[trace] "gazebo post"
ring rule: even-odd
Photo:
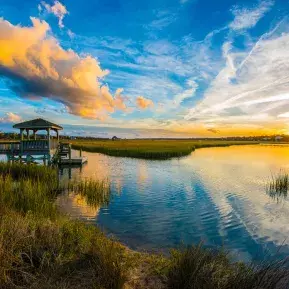
[[[27,137],[28,140],[30,140],[30,138],[29,129],[26,129]]]
[[[47,128],[47,133],[48,143],[49,151],[51,147],[50,144],[50,128]]]
[[[24,136],[24,129],[20,129],[21,142],[22,140],[23,142]]]
[[[36,139],[36,134],[37,130],[33,130],[33,137],[35,141]]]

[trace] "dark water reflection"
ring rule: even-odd
[[[72,178],[89,177],[102,180],[106,178],[110,179],[112,186],[112,197],[109,205],[105,208],[92,208],[88,206],[84,199],[77,196],[60,196],[57,203],[64,211],[102,227],[108,234],[112,234],[133,249],[163,250],[180,245],[181,243],[190,244],[202,241],[208,246],[222,245],[242,260],[262,259],[267,252],[275,253],[279,250],[279,256],[286,256],[289,252],[289,203],[287,199],[282,202],[276,202],[267,195],[265,189],[268,179],[272,173],[281,169],[289,170],[289,146],[237,146],[225,148],[210,148],[198,150],[188,157],[166,161],[152,161],[124,158],[116,158],[94,153],[84,153],[88,158],[88,164],[80,170],[72,169],[71,174]],[[64,169],[62,179],[68,179],[69,175],[68,169]]]

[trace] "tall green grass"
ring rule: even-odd
[[[246,265],[242,263],[231,263],[226,253],[219,251],[204,248],[200,245],[187,248],[183,250],[174,250],[167,276],[168,280],[167,284],[169,289],[270,289],[287,289],[289,284],[289,264],[287,260],[260,264],[258,265]]]
[[[288,195],[289,185],[289,174],[286,172],[282,170],[280,170],[278,174],[272,175],[270,180],[269,181],[266,186],[266,191],[269,196],[278,201],[281,199],[285,199]]]
[[[32,180],[29,178],[25,178],[15,181],[10,174],[5,176],[1,175],[0,178],[0,210],[3,212],[8,208],[24,214],[32,212],[40,216],[50,217],[51,218],[56,216],[57,212],[56,205],[53,203],[58,191],[50,188],[54,186],[50,183],[43,182],[39,180]]]
[[[26,165],[19,163],[14,163],[16,162],[10,163],[0,162],[0,176],[5,176],[9,175],[12,179],[17,180],[21,180],[29,178],[31,180],[38,181],[43,183],[47,183],[45,184],[52,187],[50,188],[52,189],[58,186],[58,177],[57,170],[53,169],[49,168],[51,167],[41,166],[36,164],[32,164]]]
[[[111,194],[110,184],[108,180],[103,180],[99,181],[92,179],[83,179],[85,180],[75,181],[69,182],[65,189],[68,193],[72,193],[77,194],[85,198],[86,201],[89,206],[94,207],[99,207],[106,206],[108,205],[110,200]]]
[[[1,216],[0,221],[0,288],[35,288],[39,289],[43,288],[99,288],[122,289],[127,277],[127,272],[130,266],[130,259],[126,257],[126,249],[119,244],[107,238],[96,228],[92,226],[87,226],[80,222],[71,220],[63,217],[53,221],[46,218],[39,218],[39,216],[31,213],[24,215],[11,211]]]
[[[1,164],[0,185],[0,288],[99,288],[118,289],[122,288],[126,280],[131,258],[125,256],[127,250],[120,244],[106,237],[94,226],[88,226],[83,223],[71,220],[68,216],[62,215],[57,209],[54,201],[57,193],[72,188],[67,186],[59,188],[57,180],[53,178],[48,181],[48,176],[55,176],[56,170],[33,165]],[[92,204],[102,201],[109,201],[103,196],[107,196],[108,190],[107,183],[88,180],[73,185],[73,190],[88,198]],[[100,191],[106,189],[105,193]],[[95,196],[100,193],[100,197]]]

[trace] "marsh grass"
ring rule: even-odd
[[[108,205],[110,200],[111,194],[110,184],[108,179],[104,180],[84,179],[85,180],[81,179],[82,180],[69,182],[67,186],[63,188],[69,193],[73,193],[85,198],[86,202],[89,206],[97,208],[99,207],[106,206]]]
[[[226,252],[206,249],[200,245],[187,248],[183,250],[174,250],[172,254],[171,264],[168,271],[168,280],[167,284],[169,289],[266,289],[287,289],[289,282],[289,265],[287,260],[271,263],[264,263],[257,266],[252,264],[250,265],[245,265],[242,263],[231,263]]]
[[[103,141],[85,141],[77,140],[72,142],[72,148],[78,150],[82,149],[84,151],[102,153],[110,156],[138,158],[154,160],[165,160],[173,158],[178,158],[189,155],[196,149],[208,147],[224,147],[232,145],[238,145],[255,144],[258,142],[238,141],[214,141],[216,140],[208,141],[184,140],[123,140],[113,141],[109,140]]]
[[[35,164],[31,164],[27,165],[19,163],[12,163],[0,162],[0,175],[9,175],[15,179],[20,179],[24,178],[37,179],[42,181],[55,180],[57,179],[57,171],[46,166],[40,166]]]
[[[53,201],[56,196],[57,191],[51,189],[51,184],[37,180],[32,180],[28,178],[23,179],[15,181],[9,174],[5,176],[0,176],[0,210],[4,210],[8,208],[24,214],[28,213],[30,211],[38,215],[53,218],[57,215],[57,211],[56,206]]]
[[[288,196],[289,182],[289,174],[283,170],[280,170],[278,174],[272,174],[270,179],[266,185],[266,193],[272,198],[278,200],[276,201],[280,201],[280,199],[284,199]]]
[[[96,228],[92,226],[87,226],[80,222],[71,220],[63,217],[54,221],[44,218],[44,219],[30,213],[24,216],[12,211],[1,216],[0,221],[0,288],[102,288],[121,289],[126,280],[127,272],[130,266],[130,258],[125,258],[126,252],[125,248],[116,242],[107,238]]]
[[[1,164],[2,173],[0,177],[0,288],[97,288],[118,289],[122,288],[126,280],[128,271],[131,265],[131,257],[126,257],[127,251],[125,247],[103,235],[96,227],[87,225],[76,220],[72,220],[58,211],[54,203],[55,196],[60,191],[57,187],[58,182],[52,179],[49,184],[45,176],[42,182],[41,174],[54,176],[55,172],[52,168],[46,168],[35,166],[31,168],[23,164],[23,173],[18,165]],[[74,185],[73,189],[89,199],[94,204],[98,195],[104,187],[108,193],[107,183],[97,183],[97,181],[88,180]],[[101,201],[105,195],[101,195]]]

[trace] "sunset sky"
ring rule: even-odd
[[[64,125],[66,133],[110,137],[115,134],[124,137],[209,137],[272,134],[289,134],[289,17],[289,2],[284,0],[250,1],[216,0],[82,0],[41,1],[33,0],[0,0],[0,129],[8,131],[12,123],[39,117]]]

